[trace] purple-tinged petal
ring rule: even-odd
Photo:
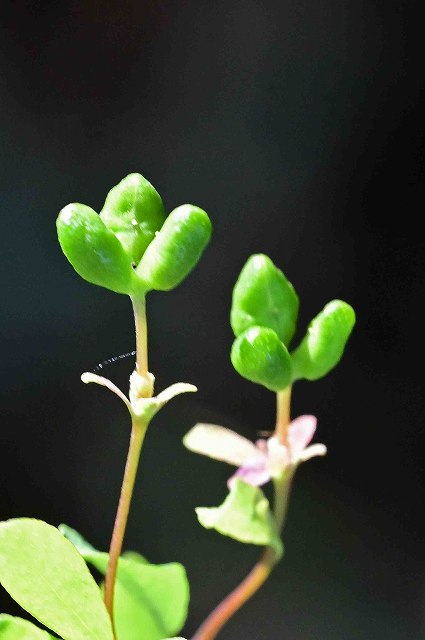
[[[299,457],[301,453],[310,442],[312,439],[316,429],[317,421],[316,417],[311,415],[304,415],[297,418],[290,423],[288,430],[288,443],[290,450],[291,457],[294,461]]]
[[[270,473],[264,461],[263,463],[255,463],[243,465],[229,478],[228,483],[229,488],[230,488],[235,479],[239,478],[249,484],[256,486],[260,486],[266,484],[271,478]]]
[[[319,444],[314,444],[308,447],[303,451],[301,453],[298,458],[298,462],[303,462],[308,460],[316,456],[323,456],[327,453],[327,449],[325,445],[317,443]]]
[[[243,465],[248,462],[253,461],[257,463],[263,463],[266,457],[264,453],[257,448],[253,442],[231,430],[218,425],[198,423],[187,433],[183,439],[183,443],[190,451],[208,456],[214,459],[228,463],[238,467]]]

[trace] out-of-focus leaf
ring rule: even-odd
[[[160,640],[181,630],[186,620],[189,600],[189,587],[185,570],[181,564],[175,562],[158,565],[150,564],[141,556],[133,552],[121,557],[118,564],[117,581],[115,586],[114,613],[117,640]],[[96,550],[76,532],[65,525],[60,525],[60,530],[75,544],[85,560],[105,575],[110,555]]]
[[[30,622],[21,618],[12,616],[5,614],[0,614],[0,640],[52,640],[53,636],[46,632],[40,629]]]
[[[269,503],[262,490],[237,478],[231,484],[230,492],[220,507],[198,507],[196,511],[199,522],[207,529],[213,529],[240,542],[273,547],[279,557],[283,552],[283,546],[277,531],[275,521],[270,509]]]
[[[80,555],[72,544],[54,527],[42,521],[26,518],[19,518],[0,523],[0,582],[16,602],[44,625],[58,634],[65,640],[113,640],[112,627],[99,588]]]

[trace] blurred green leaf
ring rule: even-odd
[[[0,582],[16,602],[44,625],[58,634],[65,640],[113,640],[111,624],[98,587],[80,555],[72,544],[54,527],[44,522],[27,518],[19,518],[0,523]]]
[[[6,614],[0,614],[0,640],[50,640],[54,637],[47,632],[40,629],[30,622],[18,617],[14,617]]]
[[[223,503],[218,507],[196,507],[196,514],[201,525],[208,529],[213,529],[240,542],[273,547],[279,557],[283,554],[283,546],[279,535],[277,531],[275,521],[270,509],[269,503],[262,490],[239,479],[235,478],[231,486],[230,491]]]
[[[139,630],[143,629],[143,640],[160,640],[181,630],[186,620],[189,600],[189,586],[184,567],[178,563],[170,563],[159,565],[150,564],[143,557],[133,552],[122,556],[118,564],[117,581],[115,586],[114,613],[117,640],[140,640],[141,634]],[[84,559],[105,576],[109,557],[107,553],[97,551],[76,532],[65,525],[60,525],[60,531],[70,539],[77,547]]]

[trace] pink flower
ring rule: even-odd
[[[289,424],[287,434],[287,445],[280,443],[276,436],[258,440],[254,443],[233,431],[221,426],[210,424],[197,424],[188,432],[183,441],[185,446],[190,450],[230,464],[239,467],[229,480],[229,485],[236,476],[255,486],[260,486],[275,478],[280,478],[288,467],[295,467],[299,464],[313,457],[326,455],[326,447],[322,444],[309,445],[315,433],[317,420],[314,416],[305,415],[297,418]]]

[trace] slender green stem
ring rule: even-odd
[[[258,590],[266,581],[279,559],[273,547],[266,547],[259,560],[250,572],[244,579],[209,615],[195,633],[192,640],[214,640],[222,628],[228,621]],[[282,531],[285,521],[294,469],[290,468],[282,478],[274,482],[274,515],[278,529]],[[291,386],[277,394],[277,412],[275,434],[283,444],[287,444],[287,432],[290,421]]]
[[[136,339],[136,369],[140,376],[146,377],[148,373],[148,359],[147,336],[146,305],[146,299],[144,294],[132,297],[132,301],[135,321]]]
[[[119,558],[121,553],[139,461],[141,450],[147,427],[146,422],[140,420],[133,415],[131,436],[118,507],[117,511],[110,545],[108,566],[105,581],[104,601],[110,616],[115,637],[113,609],[114,605],[114,592]],[[143,293],[132,298],[135,322],[136,338],[136,371],[143,380],[149,380],[148,365],[146,308],[145,295]],[[142,384],[143,395],[152,395],[152,389]]]
[[[118,508],[115,521],[109,552],[109,561],[105,581],[104,601],[113,625],[113,611],[114,591],[119,557],[121,553],[135,481],[142,446],[146,430],[147,425],[134,420],[133,422],[130,443],[124,475]]]
[[[287,445],[287,433],[290,420],[290,407],[292,386],[288,386],[283,391],[279,391],[276,395],[276,416],[275,437],[276,435],[282,444]]]

